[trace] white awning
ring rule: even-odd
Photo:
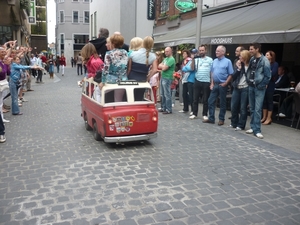
[[[201,44],[240,44],[256,42],[263,43],[291,43],[300,42],[300,0],[275,0],[239,8],[215,14],[202,17]],[[185,43],[195,43],[196,33],[196,17],[195,20],[173,31],[161,36],[154,37],[155,45],[173,46]]]

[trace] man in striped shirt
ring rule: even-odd
[[[188,118],[193,119],[197,118],[198,114],[198,104],[199,98],[202,92],[203,111],[202,112],[203,120],[207,120],[208,119],[207,115],[208,111],[208,99],[210,94],[211,74],[210,76],[211,71],[211,67],[213,62],[213,59],[207,56],[206,57],[207,50],[207,46],[205,45],[201,45],[198,50],[199,50],[199,56],[195,57],[192,62],[192,66],[191,64],[192,69],[196,71],[195,78],[194,89],[194,93],[193,114]]]

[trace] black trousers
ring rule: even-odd
[[[193,115],[198,116],[198,113],[199,99],[202,93],[202,97],[203,109],[202,116],[207,116],[208,114],[208,100],[210,93],[210,83],[208,82],[201,82],[197,80],[195,80],[194,87],[194,96],[193,111]]]
[[[82,64],[77,64],[77,73],[79,76],[79,68],[80,70],[80,75],[82,75],[83,74],[82,69]]]
[[[38,82],[42,82],[42,78],[43,74],[41,70],[38,70],[37,73],[38,73],[36,81]]]
[[[5,129],[2,117],[0,114],[0,135],[4,135],[5,133]]]
[[[182,92],[183,98],[183,102],[184,104],[183,111],[189,111],[189,104],[191,107],[191,111],[193,111],[193,99],[194,83],[188,82],[183,84],[183,94]]]

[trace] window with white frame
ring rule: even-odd
[[[60,15],[59,20],[60,23],[64,23],[64,11],[62,10],[60,10],[60,14],[58,15]]]
[[[74,34],[73,37],[74,37],[73,41],[74,39],[74,44],[86,44],[89,40],[89,35],[87,34]]]
[[[73,11],[72,22],[75,23],[79,23],[79,12],[77,11]]]
[[[60,36],[60,43],[63,44],[64,44],[64,33],[61,33]]]
[[[84,16],[83,14],[84,19],[84,23],[89,23],[89,11],[85,11],[83,12]]]
[[[89,3],[89,0],[83,0],[84,2]]]
[[[165,12],[169,11],[169,2],[170,4],[169,0],[161,0],[160,3],[161,3],[160,6],[160,11],[161,13],[165,13]]]

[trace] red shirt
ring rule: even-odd
[[[41,59],[43,63],[47,63],[47,59],[46,56],[42,55],[44,56],[41,56]]]
[[[64,56],[61,56],[59,62],[60,60],[60,65],[62,65],[66,66],[66,60]]]

